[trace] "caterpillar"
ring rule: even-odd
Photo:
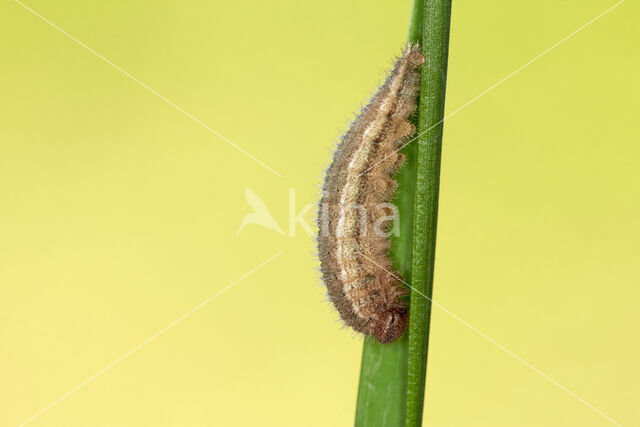
[[[356,118],[339,143],[325,177],[318,215],[318,250],[323,281],[327,288],[329,298],[346,324],[354,329],[383,343],[393,342],[404,334],[408,324],[408,309],[403,297],[409,292],[401,285],[400,275],[393,269],[388,253],[390,242],[389,233],[385,231],[393,221],[396,213],[389,202],[398,187],[392,176],[404,161],[404,156],[396,151],[415,133],[415,128],[408,120],[415,110],[420,86],[420,69],[425,59],[417,45],[409,44],[395,63],[385,82]]]

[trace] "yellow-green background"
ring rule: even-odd
[[[3,0],[0,6],[0,426],[19,424],[281,249],[283,254],[27,424],[39,426],[346,426],[353,423],[362,339],[341,326],[323,293],[312,239],[298,226],[295,238],[250,224],[236,237],[241,218],[250,211],[243,194],[247,186],[261,196],[282,228],[288,232],[289,188],[296,188],[297,210],[317,200],[321,178],[337,136],[378,83],[405,39],[411,2],[332,1],[28,1],[30,7],[283,174],[277,177],[13,1]],[[434,299],[624,425],[640,425],[640,345],[638,341],[640,283],[640,194],[638,5],[629,0],[448,120],[445,125],[436,278]],[[606,426],[610,422],[439,309],[434,309],[424,425],[443,426]],[[453,5],[447,103],[449,113],[615,3],[609,0],[520,2],[456,0]]]

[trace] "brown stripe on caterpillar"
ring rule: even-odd
[[[318,218],[319,225],[318,248],[323,278],[329,297],[345,323],[363,334],[376,337],[381,343],[391,342],[401,337],[406,329],[408,321],[407,307],[402,297],[407,294],[388,257],[389,237],[383,227],[393,220],[395,212],[390,212],[389,202],[398,185],[391,177],[405,159],[397,150],[416,131],[408,119],[415,110],[420,86],[420,67],[425,60],[417,45],[408,45],[378,92],[361,112],[341,140],[325,178]],[[375,163],[376,167],[363,174]]]

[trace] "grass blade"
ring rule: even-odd
[[[437,218],[444,108],[451,6],[451,0],[424,0],[424,5],[421,46],[427,60],[423,66],[418,117],[418,131],[416,165],[416,181],[413,224],[412,289],[410,307],[409,339],[406,415],[406,426],[411,427],[421,426],[423,413],[428,343],[434,270]]]
[[[360,427],[371,426],[404,426],[405,414],[406,379],[407,371],[407,334],[400,339],[390,344],[381,344],[371,337],[366,338],[364,343],[359,386],[355,425]]]
[[[374,339],[365,339],[363,350],[355,423],[356,427],[375,426],[405,426],[406,408],[408,346],[408,334],[391,344],[380,344]],[[390,254],[395,268],[407,282],[411,282],[411,263],[414,199],[416,156],[416,144],[408,144],[402,151],[406,158],[405,163],[395,176],[399,186],[392,203],[398,207],[400,222],[400,232],[398,237],[392,239]],[[414,0],[408,37],[408,42],[416,43],[420,42],[422,35],[423,0]]]

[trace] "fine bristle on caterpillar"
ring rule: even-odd
[[[408,45],[378,92],[361,112],[341,140],[325,178],[318,216],[319,229],[318,246],[322,274],[330,300],[335,306],[344,322],[357,331],[375,338],[382,343],[389,343],[401,337],[407,328],[408,320],[407,306],[402,297],[409,292],[400,284],[400,276],[392,267],[388,254],[390,242],[389,235],[383,231],[394,218],[395,210],[390,214],[389,202],[398,184],[391,178],[405,158],[396,151],[415,133],[415,128],[408,120],[416,108],[417,97],[420,89],[420,68],[425,59],[417,45]]]

